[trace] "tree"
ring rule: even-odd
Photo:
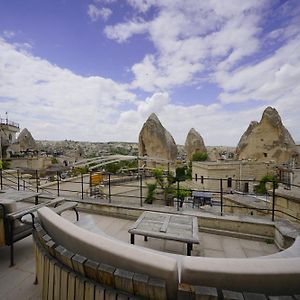
[[[270,182],[274,182],[276,189],[278,186],[278,181],[276,176],[274,175],[266,175],[262,177],[259,184],[256,189],[256,193],[261,194],[263,194],[262,195],[267,193],[267,190],[266,183]]]
[[[193,154],[192,157],[192,161],[206,161],[208,157],[208,154],[204,152],[197,152]]]
[[[170,205],[170,200],[169,195],[172,195],[173,188],[172,186],[173,184],[176,180],[172,174],[170,173],[166,176],[165,177],[164,172],[162,169],[158,168],[157,168],[153,170],[153,174],[155,178],[158,185],[162,188],[164,196],[164,200],[167,206]]]

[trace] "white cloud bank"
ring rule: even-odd
[[[224,112],[220,104],[188,106],[174,105],[168,93],[155,93],[143,101],[137,99],[135,95],[128,91],[128,86],[100,77],[85,77],[79,76],[66,69],[62,69],[42,59],[17,49],[12,45],[0,39],[0,51],[1,55],[0,68],[0,89],[1,115],[8,111],[10,119],[20,123],[21,128],[27,127],[36,139],[48,139],[61,140],[65,139],[97,141],[137,141],[139,132],[147,117],[153,112],[157,113],[163,124],[173,135],[177,143],[184,143],[187,132],[191,127],[195,127],[203,136],[207,144],[235,144],[242,133],[234,116],[229,113]],[[258,113],[254,110],[251,114],[247,112],[240,120],[249,120]],[[121,111],[123,105],[129,105],[133,108]],[[241,127],[247,127],[247,121],[241,123]]]
[[[119,44],[129,42],[133,35],[146,34],[155,47],[155,52],[146,51],[143,59],[133,64],[131,68],[134,78],[131,83],[123,84],[99,76],[83,77],[30,54],[30,46],[23,50],[22,45],[14,45],[0,38],[0,91],[1,115],[8,111],[10,118],[28,128],[36,139],[68,139],[98,141],[120,140],[125,141],[137,141],[139,132],[143,123],[152,112],[156,113],[165,127],[174,137],[177,143],[184,143],[188,131],[192,127],[199,131],[207,145],[235,145],[252,120],[259,120],[267,104],[277,108],[284,122],[296,141],[300,141],[299,123],[300,67],[300,28],[297,24],[295,10],[281,7],[285,14],[291,14],[287,24],[279,28],[273,28],[271,32],[263,32],[262,21],[271,2],[265,1],[231,1],[127,0],[136,13],[132,19],[106,27],[105,32],[108,38],[115,40]],[[184,105],[174,104],[172,96],[176,87],[205,85],[207,82],[215,84],[223,91],[209,104],[201,104],[203,99],[199,99],[198,104],[192,105]],[[138,99],[135,93],[136,88],[150,93],[147,99]],[[112,1],[102,0],[97,2],[96,8],[103,4],[108,5]],[[154,7],[155,11],[151,18],[144,16]],[[90,18],[100,18],[96,11],[92,12]]]

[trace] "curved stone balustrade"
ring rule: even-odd
[[[180,286],[185,285],[211,287],[219,291],[226,290],[242,292],[267,293],[269,295],[292,295],[300,293],[300,236],[291,247],[281,252],[269,256],[245,259],[194,257],[187,257],[180,255],[167,255],[161,252],[129,244],[101,234],[95,234],[79,227],[56,214],[46,206],[38,210],[38,216],[42,227],[37,227],[35,238],[37,269],[37,276],[43,290],[43,295],[52,295],[56,293],[77,293],[82,293],[84,299],[110,299],[108,295],[113,294],[114,299],[141,297],[152,299],[179,299]],[[61,282],[55,286],[55,282],[67,277],[67,291],[62,290],[64,286]],[[59,279],[54,276],[59,273]],[[61,288],[57,292],[57,286]]]

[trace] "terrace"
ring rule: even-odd
[[[76,199],[79,203],[78,207],[80,211],[80,221],[77,222],[73,211],[67,211],[61,214],[66,219],[91,232],[99,233],[103,232],[113,238],[129,244],[130,240],[128,230],[143,211],[148,210],[183,215],[192,215],[198,217],[199,231],[199,244],[193,247],[192,256],[197,257],[228,258],[247,258],[258,257],[273,254],[285,247],[275,236],[274,229],[283,231],[287,228],[286,223],[278,219],[275,223],[267,218],[226,214],[220,215],[220,207],[196,207],[186,206],[182,209],[177,206],[164,206],[163,201],[158,201],[153,205],[145,204],[141,199],[141,193],[145,196],[145,188],[141,190],[137,183],[133,181],[116,184],[105,188],[111,198],[92,198],[85,195],[81,197],[80,188],[76,198],[74,194],[74,182],[54,182],[54,187],[59,187],[59,194],[70,200]],[[34,285],[35,273],[35,260],[32,248],[32,236],[15,243],[15,266],[8,268],[9,262],[9,247],[0,247],[0,298],[7,299],[42,299],[41,289],[39,285]],[[150,238],[146,242],[142,236],[136,236],[135,245],[171,254],[185,255],[185,245],[179,242]],[[50,198],[50,191],[54,194],[51,186],[48,185],[39,195],[39,202],[43,202]],[[28,207],[35,201],[33,197],[29,202],[18,201],[19,207]],[[19,181],[19,190],[22,190],[23,186]],[[18,184],[17,179],[14,184]],[[26,184],[25,188],[30,186]]]

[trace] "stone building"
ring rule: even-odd
[[[192,162],[192,171],[193,181],[197,183],[197,188],[205,190],[216,191],[220,191],[220,178],[223,178],[223,190],[227,192],[235,190],[243,192],[253,192],[254,187],[263,176],[269,174],[274,174],[274,170],[275,164],[263,162],[243,161],[221,161],[209,162]]]
[[[8,118],[4,119],[0,118],[0,149],[1,147],[0,156],[0,160],[7,158],[9,158],[11,153],[19,152],[20,151],[19,147],[19,143],[17,142],[16,137],[17,132],[19,132],[19,124],[12,121],[9,121]]]

